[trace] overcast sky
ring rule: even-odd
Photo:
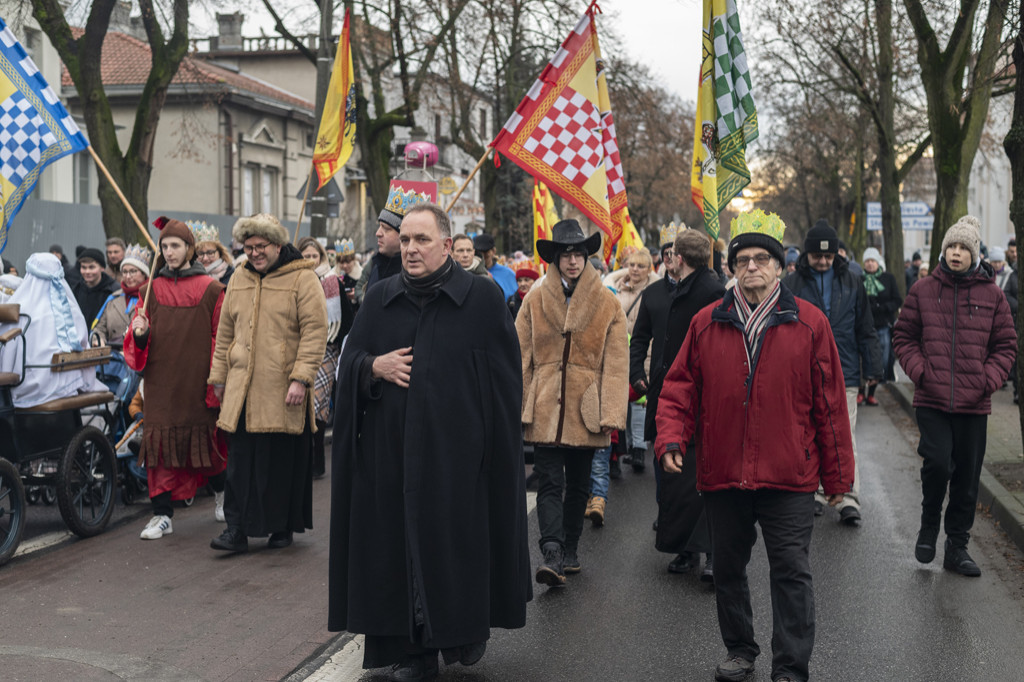
[[[605,25],[613,25],[621,38],[628,53],[634,60],[648,65],[654,74],[661,77],[666,88],[687,100],[694,101],[700,54],[700,27],[702,8],[701,0],[598,0],[604,15],[598,15],[599,36]],[[238,3],[246,17],[243,27],[243,35],[258,35],[261,28],[269,35],[275,34],[272,21],[257,3]],[[205,19],[194,14],[193,19],[202,25],[209,23],[206,34],[216,33],[216,28],[212,16]],[[581,14],[587,8],[587,0],[579,0]]]

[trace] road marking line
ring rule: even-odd
[[[306,682],[347,682],[357,679],[362,673],[362,652],[364,639],[363,635],[357,635],[342,648],[342,649],[330,657],[325,663],[306,679]]]
[[[14,556],[22,556],[36,552],[59,544],[70,538],[72,534],[68,531],[57,531],[45,534],[21,543]]]

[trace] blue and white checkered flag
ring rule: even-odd
[[[13,219],[34,187],[42,170],[50,163],[66,155],[87,149],[88,142],[32,60],[1,18],[0,21],[0,212],[0,253],[6,247],[7,231]]]

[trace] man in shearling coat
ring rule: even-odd
[[[233,274],[226,293],[208,382],[222,404],[218,427],[233,435],[230,439],[224,507],[227,529],[211,542],[212,549],[235,552],[248,551],[248,537],[269,536],[267,547],[278,550],[292,544],[293,534],[312,527],[312,432],[315,427],[312,388],[327,342],[327,312],[323,289],[313,267],[288,240],[288,232],[273,215],[259,214],[239,219],[233,228],[233,239],[243,244],[248,261]]]
[[[535,445],[534,471],[538,474],[537,512],[543,561],[535,573],[536,582],[552,586],[565,585],[565,574],[581,571],[577,550],[590,488],[591,463],[596,449],[610,445],[610,432],[626,428],[629,359],[625,315],[616,297],[602,285],[600,276],[587,259],[601,247],[600,233],[587,238],[576,220],[563,220],[553,227],[551,240],[537,240],[538,255],[552,266],[524,299],[516,324],[522,355],[524,395],[522,415],[525,441]]]

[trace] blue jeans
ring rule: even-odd
[[[891,346],[891,327],[885,326],[876,330],[881,353],[881,368],[883,377],[889,362],[889,358],[892,351]]]
[[[627,449],[637,448],[646,450],[647,445],[644,437],[646,413],[646,406],[633,403],[629,403],[628,408],[628,427],[626,431],[626,441]]]
[[[591,495],[607,499],[610,476],[609,475],[609,469],[612,447],[610,446],[602,448],[595,451],[591,468]]]

